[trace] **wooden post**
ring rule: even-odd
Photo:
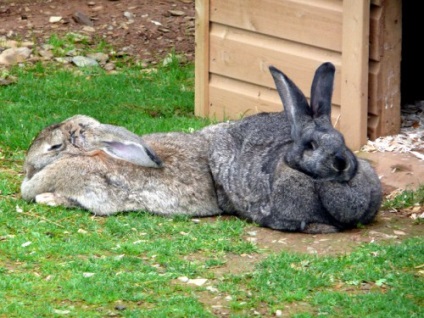
[[[195,44],[196,48],[195,59],[195,115],[203,117],[209,117],[209,37],[209,0],[195,0]]]
[[[353,150],[357,150],[367,142],[367,121],[368,99],[368,81],[369,59],[369,42],[370,0],[343,0],[343,7],[342,53],[341,88],[341,113],[340,124],[341,130],[345,137],[347,145]]]

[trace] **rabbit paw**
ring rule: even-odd
[[[310,223],[306,225],[306,227],[302,230],[304,233],[315,234],[319,234],[332,233],[339,232],[338,228],[332,225],[321,223]]]
[[[48,192],[46,193],[44,193],[36,195],[35,199],[36,203],[42,204],[50,206],[56,206],[60,205],[58,198],[54,193]]]

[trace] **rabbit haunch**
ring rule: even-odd
[[[22,196],[25,200],[52,205],[62,205],[68,207],[78,207],[86,209],[97,215],[109,215],[124,211],[142,210],[161,215],[184,214],[192,216],[203,216],[220,214],[215,191],[208,164],[207,151],[208,145],[205,139],[197,133],[190,134],[176,133],[151,134],[140,137],[121,127],[102,124],[89,116],[77,115],[59,124],[52,125],[41,131],[29,148],[24,166],[26,175],[21,187]]]
[[[382,196],[380,180],[368,162],[358,159],[346,146],[342,135],[331,125],[331,100],[335,68],[331,63],[324,63],[316,70],[312,85],[310,106],[301,90],[283,73],[271,65],[270,70],[285,109],[279,113],[262,113],[209,130],[205,128],[204,133],[210,141],[209,162],[217,190],[219,205],[225,212],[235,214],[266,227],[281,230],[315,233],[333,232],[355,227],[358,223],[367,224],[373,220],[381,204]]]

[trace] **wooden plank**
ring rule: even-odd
[[[210,21],[215,22],[234,27],[272,36],[327,49],[341,53],[342,43],[341,35],[342,31],[342,1],[338,0],[316,0],[312,1],[296,0],[210,0],[211,5],[210,12]]]
[[[384,1],[387,1],[385,0],[371,0],[371,4],[378,6],[382,6]]]
[[[341,106],[342,104],[340,128],[345,137],[348,146],[353,150],[357,150],[366,143],[367,137],[368,74],[369,46],[370,0],[343,0],[343,24],[342,61]]]
[[[195,115],[204,117],[208,117],[209,105],[209,93],[208,89],[209,85],[209,1],[197,0],[195,2],[195,79]]]
[[[400,68],[402,39],[402,0],[385,0],[383,8],[384,12],[383,16],[384,18],[382,34],[383,40],[382,46],[384,49],[383,54],[380,60],[381,65],[377,80],[381,88],[380,94],[377,99],[379,103],[377,107],[380,109],[380,124],[375,133],[369,137],[374,139],[380,136],[392,135],[399,133],[401,121],[400,116],[401,103],[400,86],[400,76],[401,72]]]
[[[283,105],[276,90],[227,78],[217,75],[211,75],[210,90],[211,94],[210,103],[210,118],[218,120],[239,119],[243,117],[252,115],[261,112],[278,112],[283,110]],[[340,108],[338,105],[333,105],[332,112],[332,121],[336,128],[339,128]]]
[[[380,81],[381,67],[382,63],[370,61],[369,66],[369,74],[368,97],[369,95],[368,102],[368,113],[377,116],[381,116],[381,99],[383,95],[382,88]]]
[[[281,111],[283,107],[277,92],[276,90],[270,89],[265,87],[242,82],[217,75],[212,75],[209,89],[211,93],[210,100],[210,118],[221,120],[232,119],[238,119],[242,117],[264,111],[271,112]]]
[[[382,55],[384,50],[383,43],[384,34],[383,33],[384,28],[383,23],[384,22],[383,15],[383,7],[371,6],[370,19],[370,48],[369,52],[370,56],[370,60],[376,61],[380,61]]]
[[[285,72],[299,87],[303,91],[308,98],[312,79],[315,70],[322,62],[331,61],[339,70],[341,63],[341,56],[338,52],[333,52],[312,47],[243,30],[212,23],[210,37],[210,72],[216,74],[254,84],[274,88],[274,83],[268,69],[268,65],[273,65]],[[334,104],[340,104],[340,79],[336,78],[333,99]],[[340,75],[338,71],[336,77]]]

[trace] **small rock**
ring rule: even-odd
[[[114,63],[110,62],[111,63],[107,63],[104,65],[104,69],[107,71],[111,71],[115,70],[116,67]]]
[[[70,57],[77,56],[78,56],[80,51],[81,50],[75,49],[71,49],[73,50],[70,50],[66,52],[66,56],[72,56]]]
[[[131,12],[127,11],[125,11],[123,15],[130,21],[134,21],[134,16]]]
[[[23,247],[26,247],[32,244],[32,242],[28,241],[20,245]]]
[[[18,63],[24,62],[27,58],[28,59],[32,51],[32,50],[27,47],[21,47],[17,48],[10,48],[3,51],[0,55],[0,64],[7,65],[14,65]]]
[[[96,6],[91,9],[93,12],[97,12],[102,10],[105,8],[103,6],[99,5],[97,6]]]
[[[72,17],[76,23],[82,24],[87,26],[91,26],[91,28],[94,24],[92,20],[86,15],[81,12],[77,11],[73,14],[73,16]]]
[[[95,275],[95,273],[88,272],[84,272],[83,275],[84,278],[88,278],[91,277]]]
[[[52,23],[56,23],[61,21],[62,19],[62,17],[60,16],[52,16],[49,18],[49,22]]]
[[[54,59],[56,60],[54,61],[56,61],[60,63],[67,64],[72,62],[72,57],[58,57]]]
[[[71,311],[69,310],[63,310],[53,309],[53,313],[54,313],[58,315],[67,315],[71,313]]]
[[[218,289],[212,286],[207,286],[206,289],[207,290],[212,293],[218,293],[219,291]]]
[[[119,311],[122,311],[126,309],[126,306],[122,305],[119,305],[115,306],[115,309]]]
[[[46,60],[48,60],[52,59],[54,55],[53,54],[50,50],[41,50],[38,52],[41,57]]]
[[[72,62],[77,66],[80,67],[87,67],[98,66],[98,62],[95,60],[91,58],[82,56],[76,56],[72,58]]]
[[[197,286],[201,286],[205,284],[207,281],[207,279],[199,278],[197,279],[189,279],[188,284],[192,284]]]
[[[185,15],[185,12],[184,11],[176,10],[168,10],[169,13],[173,16],[180,16]]]
[[[283,313],[282,310],[276,310],[275,315],[277,317],[282,317]]]
[[[86,32],[93,33],[95,32],[95,28],[91,26],[84,26],[82,30]]]
[[[34,46],[34,42],[26,41],[21,42],[13,40],[10,40],[0,39],[0,46],[4,48],[9,48],[26,47],[30,47]]]
[[[17,78],[9,75],[10,76],[8,76],[1,78],[0,76],[0,86],[5,86],[13,84],[17,82]],[[18,213],[22,213],[24,211],[21,209],[19,210],[17,205],[17,211]]]
[[[87,57],[91,58],[95,60],[101,64],[105,64],[108,61],[109,57],[108,55],[104,53],[99,52],[97,53],[91,53],[87,54]]]
[[[185,276],[181,276],[183,277],[178,277],[178,281],[179,280],[184,283],[187,283],[189,280],[189,278]]]

